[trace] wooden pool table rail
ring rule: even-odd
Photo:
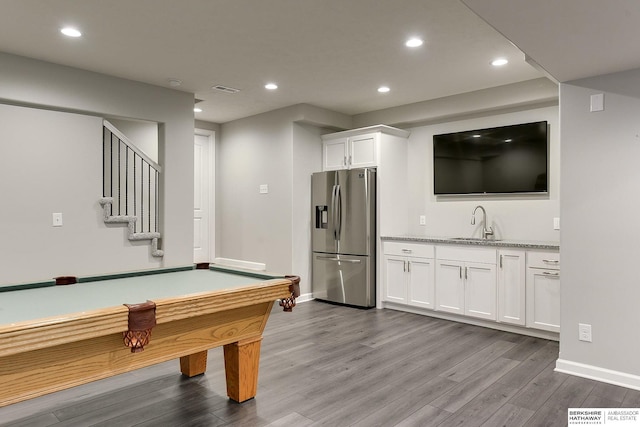
[[[201,375],[206,369],[206,351],[211,348],[224,346],[228,393],[231,399],[241,402],[254,397],[257,383],[260,343],[265,326],[275,300],[290,297],[292,293],[292,281],[285,279],[273,279],[234,289],[227,289],[159,300],[155,300],[157,325],[153,328],[150,341],[140,353],[133,354],[123,343],[123,334],[128,328],[128,309],[124,305],[87,312],[0,326],[0,406],[6,405],[169,360],[179,358],[182,373],[188,376]]]

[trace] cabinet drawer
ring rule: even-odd
[[[560,269],[560,254],[557,252],[544,252],[529,251],[527,254],[527,266],[532,268],[553,269]]]
[[[404,242],[385,242],[383,247],[384,255],[393,255],[417,257],[428,258],[434,258],[434,252],[435,254],[434,246],[429,244],[412,243]]]
[[[467,262],[473,262],[489,264],[496,264],[497,254],[496,250],[489,248],[469,247],[442,245],[444,246],[438,246],[437,251],[437,259],[442,260],[449,260]]]

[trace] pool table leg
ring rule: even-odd
[[[229,398],[240,403],[255,397],[257,391],[258,373],[260,354],[260,348],[262,336],[252,338],[229,344],[224,346],[224,352],[227,392]]]
[[[182,374],[186,376],[191,377],[198,375],[204,374],[206,370],[207,360],[207,350],[203,351],[186,356],[180,357],[180,369]]]

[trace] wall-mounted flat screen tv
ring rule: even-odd
[[[546,121],[443,134],[433,136],[434,195],[491,194],[518,193],[548,193],[548,125]]]

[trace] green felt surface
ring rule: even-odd
[[[24,321],[84,312],[127,304],[133,304],[156,300],[255,284],[276,277],[265,275],[259,278],[244,274],[238,274],[227,271],[203,270],[188,270],[168,273],[114,278],[105,281],[103,276],[100,280],[86,282],[81,279],[81,283],[71,285],[55,286],[10,291],[0,293],[0,325],[4,325]]]

